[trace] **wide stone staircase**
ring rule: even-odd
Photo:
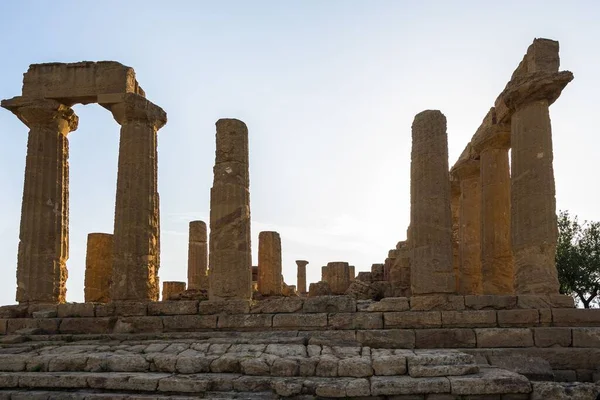
[[[184,302],[41,305],[0,307],[0,399],[183,399],[200,398],[223,399],[321,399],[334,398],[416,400],[490,400],[565,399],[596,400],[600,392],[600,314],[566,308],[518,308],[518,299],[479,299],[453,298],[446,302],[388,298],[378,302],[358,302],[345,296],[325,296],[311,299],[271,299],[258,302]],[[532,299],[522,299],[521,306],[525,307]],[[538,315],[537,322],[533,323],[532,314]]]

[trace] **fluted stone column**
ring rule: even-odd
[[[251,296],[251,268],[250,207],[248,153],[248,131],[246,125],[241,121],[233,119],[219,119],[216,124],[216,154],[214,170],[214,182],[211,191],[209,262],[211,270],[209,296],[210,300],[223,300],[234,298],[250,300]]]
[[[281,243],[280,235],[276,232],[268,231],[259,232],[258,267],[258,291],[263,295],[270,296],[278,296],[282,295],[283,284],[282,273],[282,266]]]
[[[460,183],[457,178],[451,175],[451,203],[452,225],[452,240],[453,262],[453,269],[455,277],[455,285],[457,293],[459,289],[460,267],[460,251],[459,246],[460,228],[460,199],[461,195],[460,188]]]
[[[523,76],[511,83],[501,95],[505,104],[513,111],[511,119],[511,146],[512,150],[511,179],[511,239],[515,278],[515,293],[520,294],[557,294],[559,287],[555,262],[555,254],[558,232],[557,225],[551,123],[549,113],[549,105],[558,98],[564,87],[574,78],[569,71],[549,72],[538,71]]]
[[[409,243],[411,247],[411,286],[413,295],[441,293],[453,293],[455,289],[455,280],[453,270],[452,237],[452,222],[450,202],[450,185],[448,167],[448,152],[446,126],[446,117],[438,110],[427,110],[416,115],[412,127],[411,180],[411,222]]]
[[[479,145],[480,149],[481,205],[481,256],[483,293],[497,295],[514,293],[514,273],[512,259],[510,236],[510,184],[511,186],[508,150],[510,146],[510,127],[503,125],[493,125],[486,137]]]
[[[328,276],[329,271],[327,266],[322,266],[321,273],[321,281],[325,282],[329,282],[329,274]]]
[[[453,174],[457,176],[460,183],[461,192],[460,197],[459,224],[459,257],[460,261],[458,293],[463,295],[482,294],[481,246],[481,200],[480,169],[479,160],[467,160],[453,167]]]
[[[158,300],[159,240],[160,242],[157,176],[157,132],[166,122],[166,112],[140,95],[134,94],[123,94],[114,99],[108,97],[102,101],[110,104],[110,108],[116,121],[121,124],[115,214],[113,266],[113,275],[111,293],[111,300]]]
[[[306,266],[309,262],[305,260],[296,260],[297,268],[297,289],[300,294],[304,294],[307,293],[306,278]]]
[[[53,100],[32,100],[18,97],[8,100],[2,101],[2,107],[9,109],[30,129],[28,138],[24,185],[22,202],[17,265],[17,283],[16,300],[20,303],[64,303],[66,299],[66,282],[68,274],[66,265],[69,247],[69,219],[68,192],[69,169],[68,158],[69,152],[68,133],[77,129],[78,119],[71,108]]]
[[[113,235],[105,233],[89,233],[87,240],[84,299],[86,303],[91,302],[95,302],[106,303],[110,301],[110,285],[112,278],[113,246]]]
[[[356,280],[355,279],[356,274],[355,270],[355,266],[354,265],[350,265],[349,268],[349,277],[350,281]]]
[[[190,221],[189,226],[188,265],[188,289],[195,290],[208,290],[208,275],[207,270],[208,262],[207,227],[205,221]]]
[[[162,299],[163,301],[168,300],[172,296],[174,296],[183,292],[186,290],[186,283],[178,281],[163,281]]]
[[[558,231],[557,226],[554,174],[552,165],[553,157],[551,126],[547,100],[540,100],[522,106],[513,114],[511,122],[512,164],[511,195],[511,228],[515,275],[515,290],[517,294],[530,293],[543,294],[558,293],[559,285],[555,263],[555,255]]]
[[[346,262],[329,262],[327,265],[327,272],[328,282],[330,287],[333,294],[338,295],[344,294],[348,288],[350,284],[349,271],[349,264]]]

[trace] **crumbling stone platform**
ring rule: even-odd
[[[140,398],[255,398],[259,399],[290,398],[457,399],[463,398],[492,399],[595,398],[600,392],[600,386],[592,382],[600,380],[600,310],[575,309],[571,298],[564,296],[442,296],[385,298],[380,301],[357,301],[352,296],[275,297],[260,301],[172,301],[160,302],[72,303],[53,305],[17,305],[0,307],[0,398],[26,398],[35,392],[38,398],[126,398],[134,393]]]

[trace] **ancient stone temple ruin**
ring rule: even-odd
[[[268,399],[289,398],[299,400],[337,398],[415,400],[487,400],[596,399],[600,392],[600,310],[574,308],[573,298],[559,294],[554,257],[557,229],[549,108],[573,77],[570,71],[559,71],[559,49],[557,41],[536,38],[453,167],[448,164],[447,117],[438,109],[417,113],[412,124],[411,181],[410,224],[402,241],[368,271],[359,271],[347,261],[331,261],[321,268],[321,281],[307,282],[310,254],[296,262],[297,286],[286,284],[281,268],[286,239],[275,232],[258,233],[258,266],[252,266],[251,243],[248,127],[237,119],[219,119],[216,124],[216,150],[209,222],[190,221],[187,282],[163,282],[163,301],[158,301],[159,209],[157,188],[156,133],[166,122],[166,113],[145,98],[132,69],[115,62],[32,65],[25,75],[22,96],[1,102],[30,128],[29,134],[17,270],[17,305],[0,306],[0,398],[5,399],[165,399],[169,398]],[[88,237],[85,281],[85,303],[66,303],[68,243],[68,133],[78,127],[72,104],[96,102],[111,111],[121,130],[114,233],[91,233]]]

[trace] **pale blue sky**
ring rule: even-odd
[[[414,115],[425,109],[440,109],[448,119],[450,165],[455,161],[536,36],[560,40],[561,68],[573,71],[575,78],[551,110],[554,134],[557,205],[585,219],[600,220],[598,173],[599,152],[597,98],[600,89],[600,3],[593,1],[379,1],[375,0],[303,1],[28,1],[0,2],[0,27],[2,34],[0,73],[0,99],[20,95],[22,75],[31,63],[115,60],[134,68],[148,98],[165,109],[170,122],[159,132],[159,183],[162,233],[161,280],[186,280],[188,221],[208,218],[216,120],[223,117],[239,118],[248,124],[250,139],[252,235],[255,250],[260,230],[278,230],[282,237],[285,282],[296,284],[295,258],[308,259],[308,281],[319,280],[321,266],[329,261],[346,260],[362,271],[385,258],[388,250],[405,237],[409,216],[410,129]],[[112,232],[119,128],[108,112],[97,105],[77,106],[79,129],[70,134],[70,246],[68,301],[83,301],[86,236],[90,232]],[[0,252],[3,256],[0,304],[14,303],[16,259],[27,135],[27,127],[6,110],[0,110],[0,188]]]

